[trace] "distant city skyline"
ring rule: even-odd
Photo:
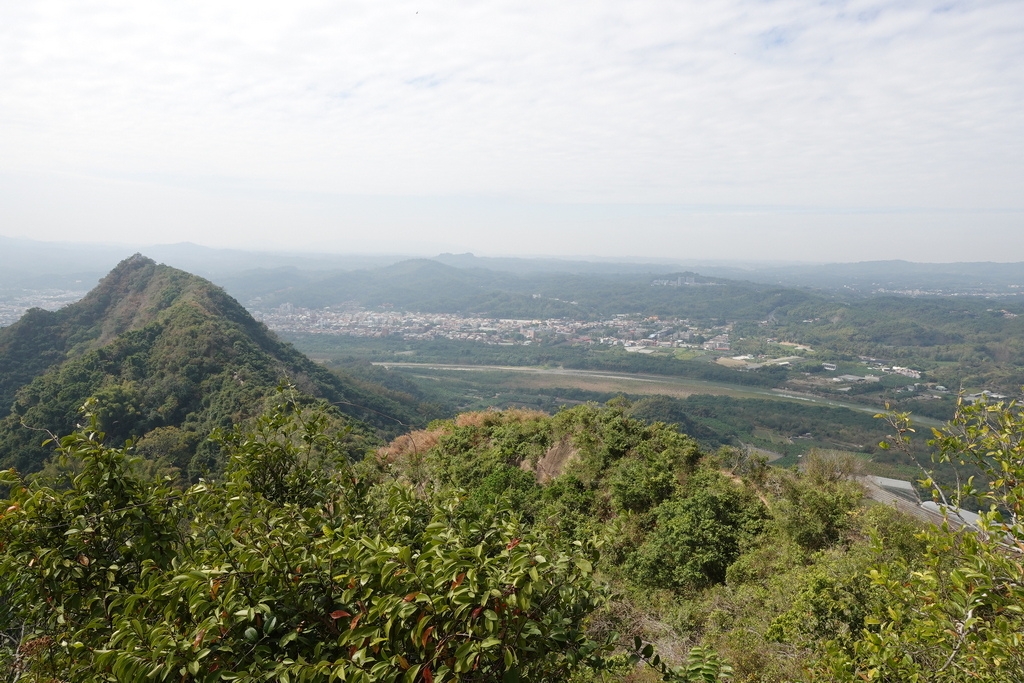
[[[1024,5],[1014,1],[934,2],[704,0],[546,3],[535,0],[472,2],[181,2],[159,5],[102,0],[84,5],[64,0],[37,0],[0,9],[0,236],[140,245],[188,241],[205,246],[298,252],[438,254],[444,252],[526,256],[834,262],[900,259],[923,262],[1024,261]]]

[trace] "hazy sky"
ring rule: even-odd
[[[1024,260],[1024,2],[649,0],[288,2],[0,0],[0,235],[134,243],[196,242],[212,246],[403,252],[473,251],[479,254],[545,254],[839,261],[896,258],[923,261]]]

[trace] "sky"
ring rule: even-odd
[[[1024,261],[1024,1],[731,0],[444,0],[172,2],[85,0],[0,0],[0,236],[149,245],[187,241],[217,247],[334,252],[439,253],[808,261]]]

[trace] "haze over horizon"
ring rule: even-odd
[[[667,3],[418,2],[180,3],[158,6],[103,0],[85,5],[58,0],[0,8],[0,235],[38,239],[132,244],[192,242],[214,247],[303,251],[695,259],[831,262],[900,259],[919,262],[1024,261],[1024,119],[1024,6],[1017,2],[823,2],[731,0]]]
[[[248,247],[244,245],[212,246],[190,241],[178,242],[120,242],[57,240],[46,241],[0,234],[0,248],[5,240],[37,248],[49,244],[67,253],[85,247],[105,255],[108,261],[91,264],[106,269],[136,253],[159,262],[188,270],[195,267],[196,259],[217,259],[222,256],[232,255],[236,259],[244,255],[256,255],[268,258],[280,257],[283,261],[300,263],[307,267],[320,260],[325,268],[334,256],[369,268],[412,259],[443,260],[447,257],[474,259],[560,261],[575,263],[663,264],[670,267],[730,266],[739,268],[752,267],[816,266],[869,264],[904,262],[925,266],[996,263],[1010,265],[1024,265],[1024,261],[1013,261],[997,258],[987,258],[983,260],[952,259],[941,261],[932,261],[891,257],[871,259],[844,259],[821,258],[817,259],[751,258],[719,258],[692,256],[673,257],[660,255],[629,254],[604,256],[584,253],[544,254],[485,252],[393,249],[364,250],[340,248],[316,250],[285,245],[278,247]],[[185,263],[174,263],[176,257],[185,258]],[[266,267],[262,262],[253,268]],[[485,262],[479,267],[488,268]]]

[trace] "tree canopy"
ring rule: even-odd
[[[988,475],[945,495],[951,504],[968,495],[986,503],[977,528],[920,527],[890,508],[862,506],[860,488],[849,479],[849,460],[821,452],[808,457],[804,470],[782,470],[735,452],[708,453],[670,426],[634,419],[626,402],[577,406],[552,416],[532,411],[485,411],[435,423],[364,456],[352,443],[352,430],[322,403],[287,388],[259,419],[212,434],[227,463],[223,476],[182,487],[139,460],[133,443],[106,446],[99,421],[103,405],[89,402],[83,427],[55,443],[58,464],[27,480],[12,470],[1,475],[10,495],[0,505],[0,666],[22,681],[258,681],[717,681],[1008,681],[1023,669],[1024,576],[1021,572],[1024,414],[1015,404],[963,406],[957,420],[935,434],[936,460],[972,464]]]

